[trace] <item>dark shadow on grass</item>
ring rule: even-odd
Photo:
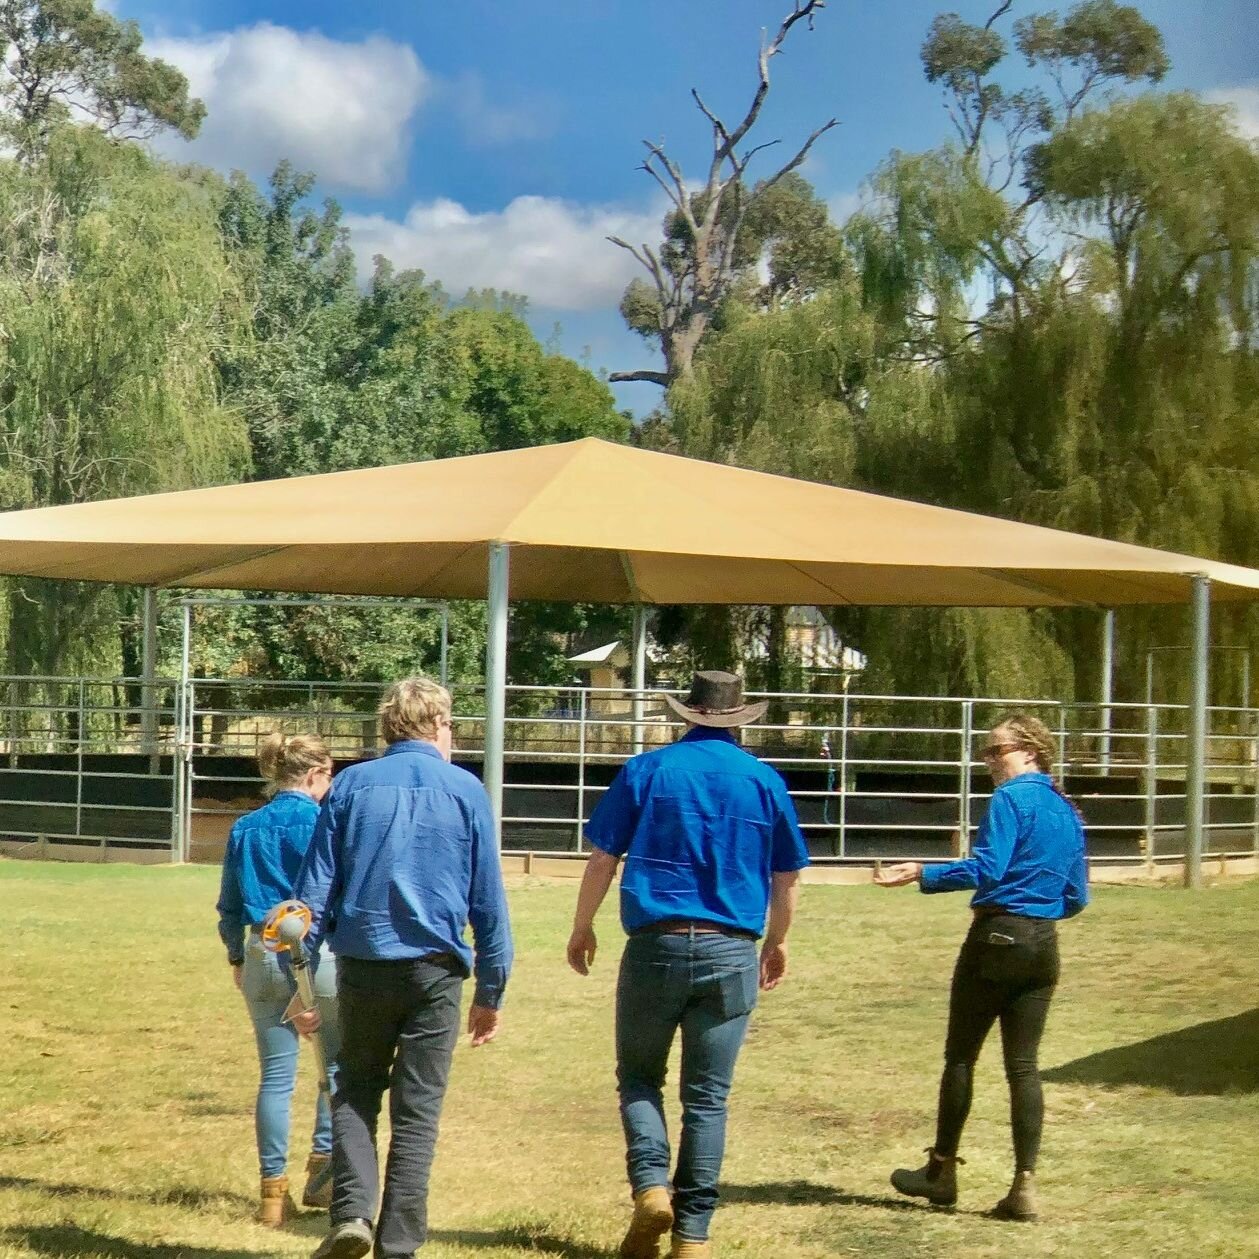
[[[66,1224],[65,1225],[15,1226],[0,1230],[0,1241],[51,1256],[82,1255],[98,1256],[102,1259],[258,1259],[264,1252],[210,1248],[178,1244],[147,1244]]]
[[[918,1209],[922,1205],[894,1195],[879,1196],[849,1193],[834,1187],[803,1180],[750,1184],[722,1184],[719,1190],[721,1204],[870,1206],[898,1211]]]
[[[226,1190],[210,1190],[197,1186],[178,1185],[147,1191],[133,1191],[70,1183],[49,1182],[22,1176],[0,1176],[0,1189],[20,1189],[36,1191],[55,1197],[83,1198],[97,1200],[109,1199],[202,1210],[222,1204],[233,1211],[251,1211],[256,1204],[254,1199]]]
[[[1179,1095],[1212,1095],[1259,1092],[1259,1008],[1233,1016],[1195,1025],[1129,1045],[1108,1049],[1041,1072],[1045,1081],[1110,1086],[1141,1086],[1163,1089]]]
[[[553,1232],[544,1226],[524,1225],[509,1225],[498,1229],[488,1230],[430,1230],[428,1240],[460,1245],[475,1249],[525,1249],[541,1254],[562,1256],[566,1259],[612,1259],[616,1249],[593,1246]]]

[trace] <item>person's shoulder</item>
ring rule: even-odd
[[[456,794],[474,796],[478,798],[487,794],[481,779],[468,769],[440,759],[438,763],[437,775],[439,780]]]

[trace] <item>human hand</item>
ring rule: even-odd
[[[499,1010],[473,1004],[469,1011],[467,1029],[471,1038],[471,1047],[475,1048],[487,1043],[495,1038],[499,1029],[500,1015]]]
[[[297,1032],[304,1036],[311,1036],[321,1027],[321,1017],[318,1008],[312,1009],[300,1012],[294,1015],[291,1020],[292,1025]]]
[[[783,979],[787,970],[787,944],[783,942],[776,945],[765,944],[762,948],[760,959],[760,976],[759,985],[761,990],[768,991],[776,987]]]
[[[233,981],[237,990],[243,992],[243,964],[232,964],[231,968],[232,972]]]
[[[597,939],[593,927],[574,927],[566,948],[568,963],[572,969],[582,976],[587,975],[594,960],[597,949]]]
[[[922,863],[916,862],[904,862],[880,868],[875,874],[874,879],[875,884],[882,887],[896,887],[915,882],[920,879],[923,868]]]

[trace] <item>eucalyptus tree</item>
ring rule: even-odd
[[[167,128],[189,139],[196,135],[206,112],[203,103],[189,96],[187,79],[175,66],[143,54],[141,32],[136,22],[120,20],[90,0],[0,0],[0,104],[4,109],[3,129],[27,160],[44,150],[56,128],[66,122],[89,120],[116,138],[149,138]]]
[[[834,118],[817,127],[779,169],[750,186],[746,175],[755,156],[774,142],[744,145],[759,120],[770,89],[770,62],[780,53],[792,29],[802,23],[810,27],[826,0],[797,0],[771,40],[763,43],[758,57],[756,86],[741,119],[731,124],[721,118],[694,89],[691,96],[711,130],[711,154],[702,184],[692,188],[679,164],[658,141],[643,141],[648,154],[641,167],[659,185],[670,205],[663,224],[663,240],[657,245],[635,244],[618,237],[609,238],[613,244],[629,251],[646,271],[648,279],[631,283],[622,300],[622,313],[631,327],[659,346],[665,369],[648,369],[611,373],[611,381],[647,381],[667,387],[689,374],[694,357],[747,264],[744,226],[749,216],[781,180],[802,164],[818,138],[837,124]]]

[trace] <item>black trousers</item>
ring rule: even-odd
[[[952,982],[944,1071],[941,1081],[935,1151],[942,1156],[955,1156],[971,1103],[974,1064],[994,1022],[1000,1021],[1005,1070],[1010,1090],[1011,1122],[1017,1171],[1035,1170],[1043,1123],[1043,1097],[1038,1068],[1038,1050],[1059,971],[1056,925],[1053,921],[1000,914],[976,919],[957,960]]]
[[[453,1050],[458,1037],[463,970],[455,958],[444,955],[415,960],[375,961],[338,958],[338,996],[343,1037],[333,1109],[333,1193],[330,1216],[334,1224],[355,1218],[374,1220],[379,1192],[379,1170],[376,1143],[377,1123],[383,1092],[389,1088],[391,1136],[375,1243],[377,1259],[408,1258],[426,1240],[428,1184]]]

